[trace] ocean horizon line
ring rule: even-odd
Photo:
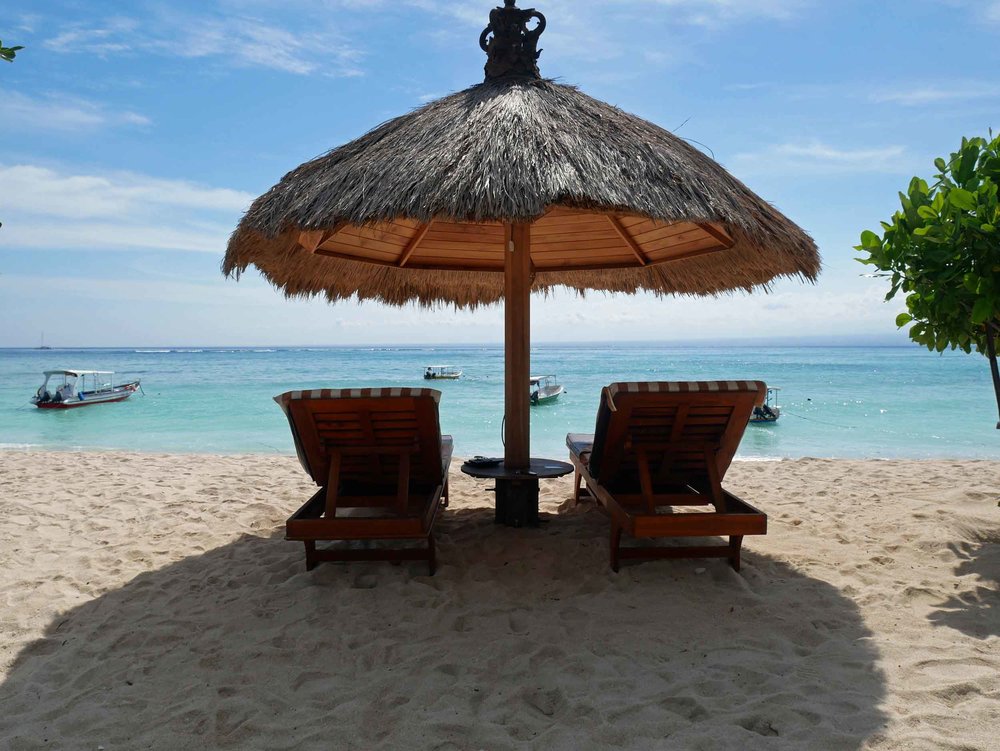
[[[194,344],[187,343],[56,346],[42,348],[35,346],[0,346],[0,351],[32,352],[87,351],[184,352],[265,351],[387,349],[406,351],[429,349],[492,349],[503,350],[503,341],[491,342],[418,342],[398,343],[368,342],[333,344]],[[909,341],[891,340],[868,340],[749,338],[743,339],[656,340],[619,340],[559,341],[539,340],[531,344],[531,348],[569,348],[646,347],[696,349],[708,349],[720,347],[765,347],[799,349],[840,348],[877,349],[924,349],[919,345]]]

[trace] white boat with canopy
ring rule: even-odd
[[[547,403],[555,400],[565,391],[564,387],[558,383],[555,375],[545,375],[541,376],[532,376],[529,381],[530,399],[532,405],[537,405]]]
[[[425,368],[424,377],[425,380],[456,380],[462,377],[463,371],[452,365],[430,365]]]
[[[97,404],[124,401],[141,388],[139,379],[115,386],[113,371],[102,371],[74,369],[44,371],[45,379],[30,402],[41,409],[67,409]]]

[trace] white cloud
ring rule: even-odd
[[[628,55],[633,49],[648,62],[659,66],[675,62],[683,56],[677,49],[692,39],[672,39],[670,51],[663,49],[664,27],[697,26],[713,30],[756,19],[791,20],[815,0],[547,0],[543,3],[524,1],[521,7],[537,6],[549,21],[541,46],[555,58],[601,62]],[[413,32],[450,46],[460,40],[463,45],[473,43],[478,32],[486,26],[491,8],[502,3],[479,0],[268,0],[216,0],[226,14],[226,32],[232,25],[232,19],[253,12],[263,16],[280,13],[276,18],[287,18],[290,14],[301,18],[324,19],[334,15],[346,24],[357,23],[360,28],[369,28],[374,17],[392,14],[413,14],[414,9],[422,12],[428,20],[414,25]],[[347,63],[357,65],[358,53],[354,51]],[[302,57],[295,54],[293,65],[302,65]],[[281,43],[279,49],[293,49],[294,45]],[[299,35],[295,42],[310,44]],[[250,50],[259,49],[251,41]],[[322,22],[312,25],[322,29]]]
[[[869,80],[831,83],[817,82],[791,84],[786,82],[764,81],[751,81],[726,85],[725,90],[746,96],[765,96],[779,98],[785,102],[799,101],[812,103],[847,102],[860,108],[866,102],[889,105],[894,105],[895,109],[888,107],[879,114],[884,115],[906,108],[939,105],[953,105],[963,102],[975,102],[996,103],[1000,96],[1000,85],[993,81],[985,80],[954,79],[946,81],[915,83],[911,81],[893,83],[889,82],[874,84]]]
[[[942,0],[942,3],[953,6],[964,6],[969,8],[986,22],[991,23],[1000,23],[1000,0]]]
[[[47,296],[71,297],[104,301],[123,301],[137,303],[162,302],[196,306],[236,304],[243,306],[252,305],[268,305],[287,302],[264,284],[237,284],[225,279],[220,273],[215,279],[201,283],[165,280],[161,279],[83,279],[73,276],[62,276],[57,273],[44,275],[0,275],[0,287],[5,287],[8,294],[14,294],[18,291],[45,289]]]
[[[38,97],[31,97],[6,89],[0,89],[0,96],[3,100],[4,118],[0,123],[0,127],[7,127],[70,131],[108,126],[145,126],[152,122],[146,116],[130,111],[114,111],[99,103],[54,93]]]
[[[758,18],[789,20],[813,0],[548,0],[544,3],[524,2],[521,6],[535,6],[546,15],[549,22],[541,46],[560,58],[602,61],[627,55],[635,48],[649,62],[659,65],[674,61],[680,57],[677,49],[682,40],[672,40],[670,50],[664,50],[662,43],[650,48],[650,35],[662,42],[662,30],[665,26],[682,25],[720,28]],[[488,21],[488,6],[478,0],[444,3],[433,0],[405,0],[405,4],[437,13],[481,29]],[[660,33],[649,34],[650,29],[659,29]]]
[[[331,33],[322,31],[296,32],[265,23],[255,18],[237,18],[192,21],[183,40],[158,41],[153,45],[161,52],[191,58],[222,57],[241,67],[265,67],[302,75],[321,72],[344,76],[360,75],[361,71],[356,65],[360,56],[358,52]]]
[[[797,15],[808,3],[804,0],[648,0],[654,4],[666,7],[679,14],[679,20],[692,24],[712,27],[731,24],[751,18],[764,18],[788,20]]]
[[[30,13],[26,13],[17,17],[13,24],[13,28],[18,31],[26,33],[30,33],[34,32],[41,19],[39,15]]]
[[[411,34],[447,46],[474,43],[475,35],[486,25],[491,4],[482,0],[209,0],[195,12],[182,11],[168,4],[157,4],[148,16],[114,17],[62,25],[43,45],[59,53],[86,53],[99,56],[152,54],[206,60],[236,67],[267,68],[297,75],[363,76],[364,42],[359,36],[390,15],[421,13],[426,19],[415,24]],[[815,0],[546,0],[541,9],[550,21],[542,46],[554,59],[584,61],[597,64],[632,54],[659,68],[675,64],[686,57],[683,50],[699,42],[693,31],[671,32],[671,27],[696,26],[711,32],[755,19],[790,20]],[[665,33],[684,34],[672,40],[669,51],[661,44]]]
[[[251,203],[252,196],[235,190],[208,187],[185,181],[160,179],[132,173],[74,174],[32,165],[0,166],[0,184],[4,185],[3,227],[0,231],[0,247],[55,249],[126,249],[137,248],[222,253],[228,236],[242,211]]]
[[[132,53],[155,54],[183,58],[219,60],[238,67],[261,67],[302,75],[319,72],[340,76],[361,75],[357,64],[361,56],[330,24],[301,19],[296,28],[277,21],[272,23],[237,13],[188,15],[162,7],[156,15],[141,22],[134,18],[109,18],[97,24],[71,24],[43,43],[46,48],[59,53],[85,53],[103,56]]]
[[[875,173],[896,174],[905,172],[909,169],[905,146],[898,145],[849,149],[835,147],[817,140],[773,145],[759,151],[737,154],[734,160],[737,173],[833,175],[859,173]]]
[[[861,282],[852,282],[851,289],[843,290],[822,281],[816,286],[790,281],[777,282],[773,293],[738,294],[716,298],[706,297],[655,298],[651,295],[624,296],[589,293],[584,301],[569,291],[558,291],[548,300],[533,303],[532,336],[536,341],[558,341],[569,327],[584,327],[594,341],[634,339],[638,340],[699,341],[709,338],[839,336],[866,332],[882,336],[895,333],[894,318],[905,306],[900,299],[885,304],[886,285],[879,282]]]
[[[1000,87],[995,82],[956,82],[944,85],[928,85],[896,90],[884,90],[871,95],[871,100],[877,103],[889,103],[907,106],[916,106],[946,102],[964,101],[982,99],[995,99],[1000,97]]]
[[[5,186],[4,208],[71,218],[115,217],[125,214],[135,214],[162,206],[231,212],[244,211],[252,200],[251,195],[234,190],[206,187],[185,181],[160,179],[123,172],[100,175],[79,175],[60,173],[52,169],[30,165],[0,166],[0,183]]]
[[[0,275],[0,313],[14,320],[21,316],[26,324],[0,332],[8,345],[34,345],[34,339],[17,339],[26,331],[60,331],[59,322],[83,300],[101,301],[94,316],[108,312],[108,326],[91,326],[90,339],[76,342],[93,346],[119,345],[129,340],[118,317],[122,308],[133,310],[128,319],[142,334],[132,339],[149,346],[156,343],[284,345],[329,343],[370,345],[429,342],[472,343],[503,342],[503,312],[498,305],[473,312],[443,308],[427,310],[412,305],[396,308],[371,303],[327,305],[323,300],[287,300],[253,272],[237,282],[216,276],[200,281],[188,281],[147,273],[131,279],[83,279],[55,271],[51,273]],[[857,282],[847,291],[782,281],[778,293],[699,298],[693,297],[658,299],[650,295],[625,296],[590,293],[584,300],[569,290],[558,290],[547,298],[536,296],[533,301],[532,342],[565,342],[568,330],[586,330],[591,341],[703,341],[715,339],[852,336],[860,332],[887,340],[899,337],[893,321],[904,305],[899,299],[884,304],[885,284]],[[199,319],[182,337],[177,334],[186,315]],[[32,304],[40,298],[54,301],[40,310]]]
[[[605,19],[604,27],[616,15],[623,13],[649,14],[650,6],[670,9],[672,15],[669,20],[696,25],[712,25],[731,24],[749,18],[791,19],[809,5],[812,0],[547,0],[544,4],[537,2],[521,2],[521,7],[535,6],[550,19],[562,23],[568,20],[577,20],[594,28],[601,28],[600,17]],[[405,0],[406,5],[453,17],[470,24],[485,26],[491,6],[478,0],[463,0],[456,2],[443,3],[436,0]],[[340,0],[339,4],[349,7],[382,8],[392,5],[396,0]]]
[[[109,18],[100,26],[74,25],[63,29],[60,33],[44,42],[45,47],[55,52],[64,53],[82,52],[103,56],[128,51],[133,48],[127,39],[136,33],[139,26],[137,21],[127,18]]]

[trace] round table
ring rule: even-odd
[[[493,466],[477,466],[464,463],[461,468],[461,472],[478,479],[495,479],[496,506],[495,523],[516,527],[539,525],[539,516],[538,505],[540,479],[552,479],[564,476],[574,471],[573,465],[569,463],[550,459],[532,458],[527,468],[507,468],[502,461]]]

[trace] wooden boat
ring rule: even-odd
[[[426,380],[456,380],[462,377],[463,372],[454,366],[448,365],[431,365],[426,367],[423,378]]]
[[[765,404],[755,407],[749,419],[749,424],[764,424],[775,423],[779,419],[781,412],[781,408],[777,403],[777,393],[781,389],[777,387],[769,387],[767,390]]]
[[[118,385],[114,384],[114,371],[67,370],[44,371],[45,380],[30,402],[41,409],[66,409],[122,401],[128,398],[140,388],[140,381],[136,380]]]
[[[565,390],[563,386],[558,383],[555,375],[532,376],[529,381],[530,387],[530,400],[532,405],[538,405],[551,402],[558,398]]]

